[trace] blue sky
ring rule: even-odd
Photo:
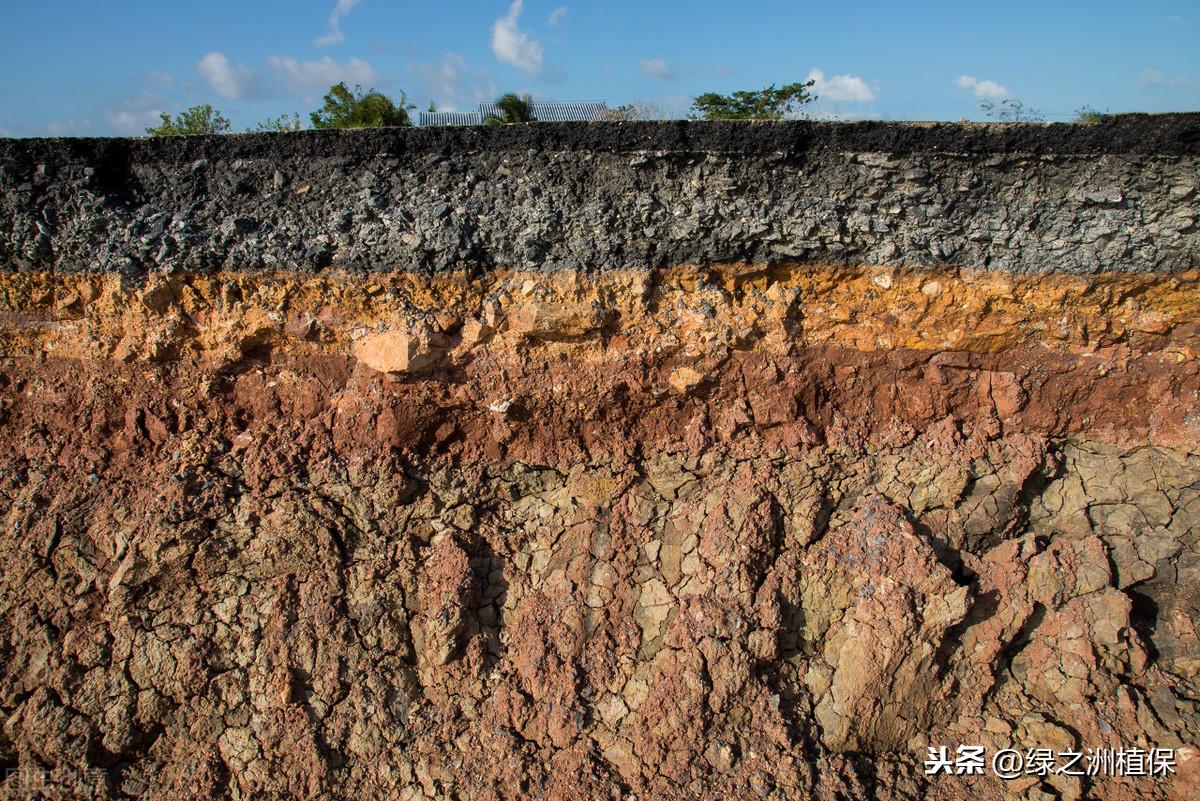
[[[813,112],[843,119],[981,119],[980,99],[1011,97],[1041,111],[1048,120],[1069,119],[1085,103],[1103,112],[1200,110],[1200,0],[943,2],[882,2],[834,3],[707,0],[464,0],[440,3],[389,0],[207,0],[201,3],[151,0],[4,0],[0,32],[0,135],[138,135],[163,112],[208,102],[224,112],[240,131],[285,112],[299,111],[305,121],[330,85],[340,80],[406,96],[423,110],[432,99],[443,109],[466,109],[506,91],[530,92],[536,99],[640,102],[667,115],[682,116],[697,93],[745,89],[815,78],[820,99]]]

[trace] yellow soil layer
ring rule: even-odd
[[[962,270],[716,265],[703,268],[685,265],[659,272],[619,271],[592,277],[497,270],[477,279],[460,275],[424,276],[407,273],[242,273],[153,275],[141,286],[111,275],[0,274],[0,353],[10,356],[45,354],[71,358],[167,361],[187,357],[219,365],[266,347],[311,353],[349,353],[378,331],[401,332],[413,339],[412,349],[544,347],[567,350],[583,360],[605,359],[608,348],[700,355],[730,348],[784,352],[820,344],[864,350],[897,348],[985,352],[1036,345],[1058,352],[1095,352],[1117,345],[1139,352],[1157,352],[1171,362],[1193,361],[1200,350],[1200,271],[1172,275],[1124,274],[1023,276]]]

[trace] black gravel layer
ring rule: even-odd
[[[0,139],[0,270],[117,271],[135,277],[157,270],[316,270],[330,268],[435,272],[458,269],[602,270],[730,261],[944,265],[1020,272],[1179,271],[1200,266],[1200,237],[1196,225],[1200,114],[1120,115],[1095,124],[785,123],[570,123],[466,128],[402,129],[146,139]]]

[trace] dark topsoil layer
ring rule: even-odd
[[[851,123],[800,121],[775,122],[707,121],[548,123],[529,125],[378,129],[166,138],[126,138],[0,139],[0,160],[94,161],[105,158],[123,158],[134,162],[187,161],[203,158],[253,158],[303,155],[319,157],[365,154],[415,154],[499,150],[573,150],[617,153],[643,151],[762,153],[817,151],[859,152],[997,154],[1121,154],[1200,155],[1200,113],[1111,115],[1094,124],[1033,124],[925,123],[868,121]]]
[[[710,263],[882,264],[921,267],[951,266],[1019,273],[1179,272],[1200,267],[1200,237],[1194,213],[1200,114],[1115,116],[1094,124],[1008,124],[765,122],[570,123],[458,128],[416,128],[168,138],[0,140],[0,271],[116,272],[136,280],[156,271],[272,270],[485,271],[508,267],[535,271],[643,269]]]

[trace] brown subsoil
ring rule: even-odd
[[[1119,274],[1026,278],[972,271],[717,266],[601,275],[226,274],[157,276],[138,286],[110,276],[5,273],[0,280],[0,686],[0,764],[72,796],[62,777],[87,777],[96,798],[446,798],[1191,799],[1200,776],[1200,526],[1200,276]],[[1176,772],[1165,777],[925,777],[922,763],[931,745],[1029,749],[1176,748]]]

